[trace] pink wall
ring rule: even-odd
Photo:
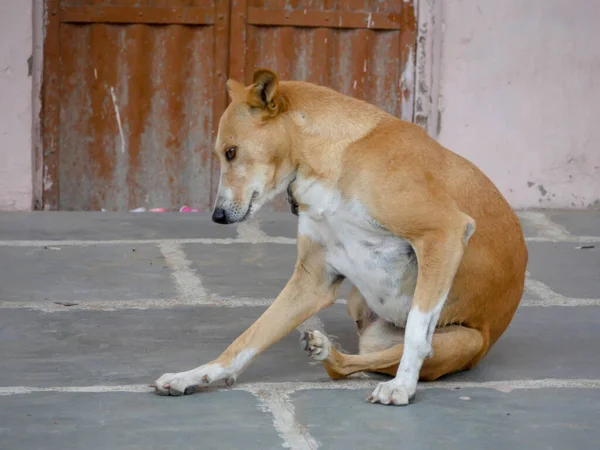
[[[32,78],[29,72],[28,60],[32,55],[32,2],[24,0],[0,0],[0,210],[30,210],[32,205]]]
[[[440,99],[441,132],[438,138],[445,145],[476,163],[500,188],[514,207],[577,207],[600,206],[600,111],[600,1],[596,0],[483,0],[477,1],[445,0],[442,6],[443,12]]]

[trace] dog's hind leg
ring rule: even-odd
[[[433,355],[425,360],[419,374],[419,379],[423,381],[431,381],[445,375],[473,367],[485,353],[486,341],[482,333],[474,329],[456,325],[452,325],[436,329],[432,338],[432,345]],[[340,379],[352,374],[364,371],[381,373],[395,376],[404,350],[403,342],[384,349],[354,355],[342,354],[333,347],[327,337],[318,331],[310,331],[305,333],[302,339],[302,344],[305,349],[313,358],[321,361],[330,377],[334,379]]]

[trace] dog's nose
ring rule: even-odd
[[[220,208],[215,208],[212,217],[213,222],[221,224],[227,224],[227,218],[224,209]]]

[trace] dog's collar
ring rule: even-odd
[[[298,206],[299,206],[296,200],[293,195],[292,185],[295,181],[296,177],[293,178],[288,185],[287,190],[287,198],[290,205],[291,210],[292,214],[298,216]]]

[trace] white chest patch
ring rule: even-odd
[[[407,269],[416,274],[416,257],[409,243],[383,229],[369,216],[365,208],[359,202],[344,202],[339,194],[325,188],[318,183],[307,180],[296,180],[294,190],[296,199],[302,204],[310,204],[310,209],[299,213],[299,234],[304,235],[320,243],[326,248],[327,262],[333,270],[345,276],[364,296],[371,310],[383,319],[399,326],[405,326],[412,301],[413,290],[401,286]]]

